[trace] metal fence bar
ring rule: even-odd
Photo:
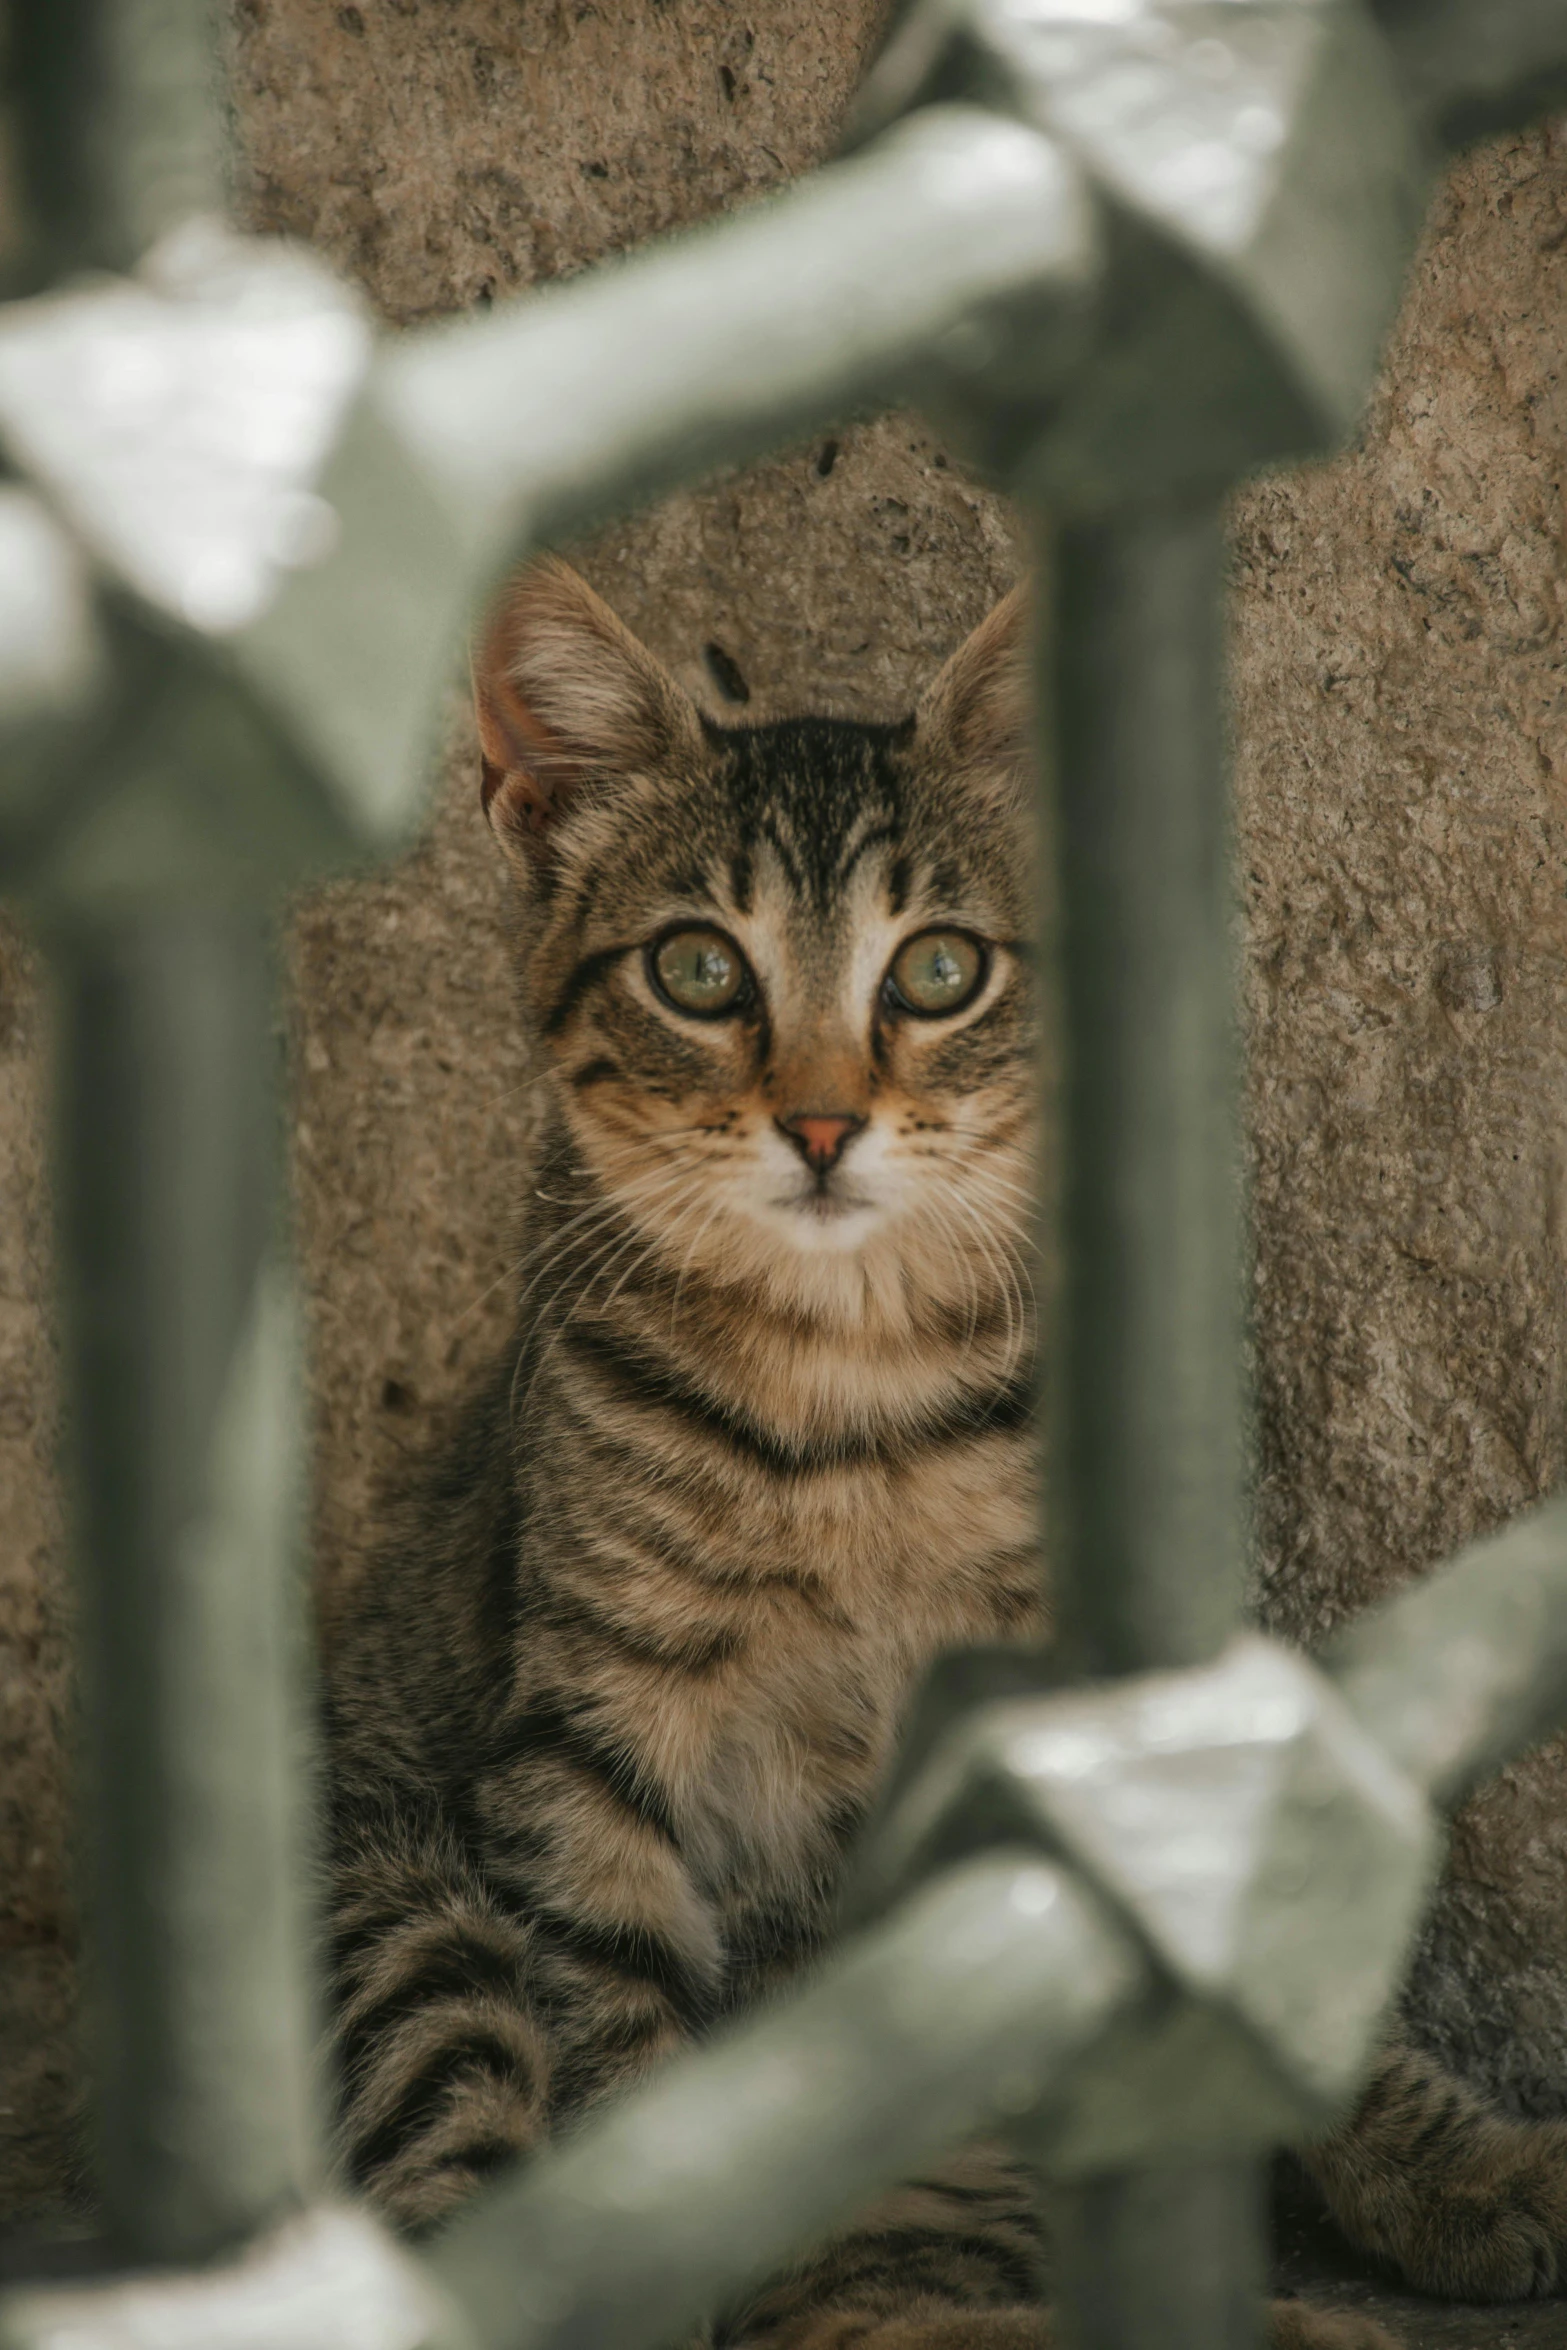
[[[1054,631],[1040,692],[1058,869],[1065,1034],[1062,1335],[1059,1345],[1060,1548],[1053,1568],[1060,1639],[1072,1668],[1092,1676],[1208,1661],[1234,1629],[1240,1607],[1238,1277],[1231,891],[1221,696],[1225,537],[1219,510],[1206,504],[1063,528],[1053,556]]]
[[[130,268],[166,228],[195,212],[220,212],[223,202],[222,119],[218,106],[216,0],[18,0],[7,27],[7,60],[32,247],[26,271],[35,284],[82,267]]]
[[[302,1725],[295,1713],[306,1624],[297,1567],[297,1354],[277,1264],[278,1064],[265,878],[226,891],[199,854],[185,859],[144,808],[129,813],[100,868],[43,892],[35,909],[57,996],[55,1178],[84,1679],[94,2042],[103,2231],[116,2257],[131,2264],[200,2262],[303,2203],[318,2183],[302,1817]],[[10,30],[33,275],[132,265],[160,233],[224,197],[212,0],[31,0]],[[233,749],[189,676],[161,677],[148,646],[140,692],[166,719],[161,759],[179,786],[220,796]],[[130,700],[90,753],[100,770],[161,763]]]
[[[844,2207],[904,2172],[926,2143],[1043,2096],[1093,2041],[1137,2017],[1145,1957],[1074,1880],[1048,1862],[1001,1852],[944,1871],[878,1929],[853,1943],[815,1984],[654,2081],[470,2208],[427,2259],[464,2319],[456,2337],[486,2350],[621,2350],[653,2344],[796,2250]],[[1356,1629],[1341,1688],[1374,1730],[1382,1719],[1445,1727],[1407,1743],[1406,1761],[1436,1788],[1500,1764],[1567,1703],[1567,1504],[1552,1504],[1469,1551]],[[9,2350],[49,2350],[67,2324],[79,2350],[115,2350],[124,2340],[115,2285],[93,2293],[0,2295],[0,2341]],[[1200,2235],[1174,2231],[1165,2165],[1141,2174],[1091,2230],[1147,2269],[1129,2223],[1199,2254],[1229,2233],[1224,2167],[1197,2190],[1219,2212]],[[221,2350],[271,2350],[263,2321],[243,2311],[244,2264],[214,2272],[209,2299],[187,2283],[169,2300],[167,2334],[137,2335]],[[302,2339],[335,2339],[345,2291],[392,2295],[403,2328],[425,2304],[383,2264],[361,2275],[343,2245],[344,2280],[301,2308]],[[1496,1636],[1472,1637],[1474,1603],[1482,1597]],[[286,2245],[279,2256],[296,2292],[304,2281]]]
[[[434,709],[483,570],[498,571],[523,546],[570,537],[617,509],[724,464],[749,460],[870,400],[887,402],[1014,363],[1042,390],[1070,366],[1086,327],[1102,258],[1096,216],[1081,176],[1049,138],[974,106],[935,107],[774,199],[481,319],[410,335],[381,353],[353,431],[320,486],[344,522],[339,551],[291,582],[288,596],[236,648],[259,693],[279,704],[315,759],[369,807],[418,805]]]
[[[845,1950],[814,1985],[654,2082],[480,2200],[431,2251],[432,2264],[485,2350],[641,2350],[698,2314],[709,2298],[751,2281],[920,2157],[909,2119],[934,2112],[950,2139],[1020,2094],[1044,2099],[1081,2053],[1130,2014],[1151,1983],[1117,1923],[1073,1891],[1063,1903],[1056,1869],[1000,1854],[957,1864]],[[1507,1760],[1567,1706],[1567,1504],[1553,1504],[1467,1552],[1356,1629],[1356,1650],[1342,1659],[1341,1691],[1375,1735],[1383,1721],[1445,1724],[1440,1735],[1402,1741],[1401,1758],[1433,1793]],[[1170,2326],[1186,2254],[1206,2271],[1199,2301],[1221,2326],[1254,2322],[1256,2175],[1248,2163],[1180,2166],[1190,2192],[1175,2190],[1166,2164],[1091,2193],[1064,2249],[1066,2280],[1093,2325]],[[1160,2269],[1158,2305],[1143,2301],[1147,2252],[1131,2257],[1132,2230],[1145,2223],[1183,2248],[1183,2262]],[[1481,1595],[1497,1636],[1472,1637],[1473,1608]],[[1537,1646],[1529,1636],[1548,1621],[1559,1629]]]
[[[272,1151],[264,898],[281,867],[327,853],[328,821],[224,892],[225,858],[202,859],[196,799],[129,793],[85,866],[53,893],[50,938],[61,988],[61,1224],[82,1478],[83,1580],[95,1740],[109,2218],[122,2260],[193,2263],[288,2213],[315,2181],[290,1688],[288,1342],[268,1265]],[[444,645],[488,563],[860,398],[936,387],[1023,465],[1106,265],[1081,168],[990,100],[1057,127],[1051,75],[1000,21],[950,37],[961,11],[929,17],[909,91],[946,100],[770,209],[475,327],[408,344],[384,360],[321,488],[342,525],[341,549],[231,640],[231,662],[168,658],[162,739],[184,790],[231,738],[213,712],[254,688],[353,839],[391,834]],[[1216,511],[1151,508],[1064,534],[1050,681],[1068,1025],[1067,1342],[1062,1374],[1062,1640],[1082,1673],[1205,1663],[1231,1623],[1238,1566],[1234,1221]],[[1158,1924],[1157,1890],[1066,1839],[1087,1879],[1008,1850],[948,1867],[795,1998],[597,2120],[460,2220],[432,2259],[484,2345],[630,2345],[667,2335],[827,2224],[841,2207],[989,2117],[1023,2114],[1049,2154],[1049,2094],[1104,2090],[1086,2056],[1184,2012],[1253,2059],[1207,2143],[1250,2147],[1310,2108],[1311,2063],[1244,1974],[1205,1992]],[[201,0],[38,0],[23,18],[32,176],[46,262],[134,259],[154,232],[215,191]],[[1418,1779],[1449,1795],[1546,1725],[1566,1673],[1567,1514],[1542,1512],[1342,1644],[1335,1661],[1349,1705]],[[1255,2333],[1255,2180],[1244,2160],[1172,2170],[1162,2152],[1187,2137],[1179,2098],[1114,2144],[1146,2167],[1064,2198],[1066,2295],[1081,2350],[1236,2350]],[[235,2268],[177,2283],[138,2305],[157,2339],[340,2339],[352,2237],[393,2294],[365,2337],[381,2350],[443,2324],[372,2228],[313,2219],[303,2253],[330,2273],[270,2316]],[[1446,132],[1466,105],[1511,111],[1562,65],[1552,0],[1514,0],[1501,26],[1455,0],[1377,0],[1423,115]],[[1305,240],[1289,267],[1317,286],[1315,237],[1350,323],[1334,382],[1352,393],[1370,349],[1340,212],[1398,230],[1396,190],[1312,179],[1324,143],[1304,134],[1273,195]],[[185,626],[208,625],[94,524],[105,483],[70,473],[70,434],[27,437],[33,381],[6,411],[6,434],[104,561]],[[1110,108],[1073,116],[1079,150],[1155,213],[1192,297],[1191,238],[1220,277],[1241,265],[1167,186],[1142,181]],[[949,1851],[987,1839],[984,1800],[1011,1843],[1061,1823],[1025,1725],[983,1789],[955,1790]],[[1285,379],[1335,321],[1305,301],[1237,362],[1274,421],[1304,413]],[[1352,9],[1275,12],[1341,70],[1380,70],[1370,31]],[[1345,1819],[1386,1766],[1329,1700],[1313,1756],[1343,1762]],[[235,791],[261,833],[298,777],[271,735]],[[1243,306],[1255,303],[1270,232],[1259,151],[1230,142],[1253,212]],[[118,619],[114,660],[146,700],[166,658]],[[77,2344],[124,2340],[114,2286],[80,2301]],[[0,2308],[8,2339],[59,2340],[44,2294]],[[99,89],[111,128],[99,156],[79,130],[70,66]],[[1319,1707],[1321,1682],[1256,1645],[1258,1670]],[[1166,125],[1197,144],[1205,101],[1165,83]],[[256,2269],[304,2291],[285,2229]],[[1380,1997],[1406,1911],[1361,1974]],[[1417,1803],[1390,1782],[1381,1825],[1393,1842]],[[1310,1802],[1279,1829],[1311,1861]],[[663,354],[655,380],[623,367],[627,345]],[[1157,2310],[1141,2289],[1167,2247]],[[1344,2025],[1344,2081],[1364,2044]]]
[[[68,1349],[89,1743],[95,1998],[105,2228],[118,2254],[134,2262],[200,2260],[302,2201],[314,2184],[309,2081],[314,2020],[304,1996],[304,1887],[295,1818],[298,1727],[286,1711],[304,1628],[295,1560],[294,1419],[297,1365],[269,1256],[275,1218],[276,1121],[269,947],[261,917],[245,907],[172,904],[102,912],[49,935],[58,999],[56,1186]]]
[[[1061,1872],[1041,1859],[1000,1853],[966,1862],[920,1890],[881,1926],[859,1938],[823,1980],[642,2090],[549,2159],[461,2216],[430,2254],[437,2277],[464,2313],[479,2350],[630,2350],[675,2338],[740,2287],[756,2281],[875,2193],[943,2154],[998,2114],[1023,2111],[1149,1982],[1147,1964],[1128,1934]]]
[[[1491,0],[1371,0],[1371,11],[1388,39],[1411,109],[1434,138],[1451,150],[1496,132],[1514,129],[1567,102],[1567,68],[1561,0],[1508,0],[1500,7]]]
[[[1260,2342],[1262,2332],[1264,2191],[1261,2169],[1253,2159],[1226,2162],[1178,2160],[1092,2181],[1057,2194],[1056,2288],[1065,2338],[1073,2350],[1143,2350],[1143,2345],[1218,2350]]]
[[[1054,565],[1055,626],[1040,693],[1059,890],[1065,1062],[1062,1195],[1062,1337],[1058,1348],[1059,1534],[1052,1561],[1061,1642],[1071,1667],[1092,1676],[1209,1661],[1235,1626],[1240,1598],[1238,1310],[1229,831],[1222,742],[1224,526],[1216,505],[1071,525],[1060,533]],[[1259,2333],[1260,2199],[1249,2164],[1234,2162],[1096,2182],[1055,2197],[1063,2299],[1078,2350],[1246,2350]],[[1157,2259],[1160,2241],[1185,2248],[1168,2267]]]
[[[501,313],[407,339],[388,357],[384,401],[452,492],[492,529],[497,506],[543,539],[577,532],[628,500],[775,446],[783,435],[869,397],[885,400],[955,372],[990,381],[1019,347],[1036,397],[1080,355],[1071,323],[1093,291],[1102,250],[1095,210],[1080,174],[1058,145],[1038,131],[976,106],[929,106],[855,155],[828,165],[777,196]]]

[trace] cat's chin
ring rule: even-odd
[[[794,1250],[811,1253],[849,1254],[865,1246],[885,1220],[878,1204],[860,1197],[811,1192],[773,1202],[768,1226],[775,1232],[781,1231]]]

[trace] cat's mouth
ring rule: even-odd
[[[830,1182],[824,1185],[803,1186],[770,1201],[768,1205],[811,1228],[840,1228],[851,1221],[874,1213],[879,1205],[874,1199],[860,1192]]]
[[[796,1186],[769,1202],[772,1207],[829,1215],[867,1210],[877,1205],[874,1199],[850,1187],[840,1178],[829,1175]]]

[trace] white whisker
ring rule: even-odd
[[[606,1203],[618,1227],[584,1264],[578,1265],[554,1289],[535,1318],[541,1332],[553,1307],[574,1283],[576,1292],[563,1318],[543,1339],[519,1405],[515,1383],[525,1355],[521,1350],[514,1370],[509,1410],[514,1426],[525,1412],[544,1364],[553,1354],[574,1318],[591,1300],[594,1283],[613,1270],[627,1250],[643,1244],[604,1305],[608,1305],[632,1275],[664,1246],[662,1232],[650,1233],[629,1218],[628,1209],[633,1203],[623,1199]],[[697,1181],[696,1170],[685,1168],[666,1173],[649,1190],[645,1185],[634,1206],[643,1210],[665,1205],[671,1197]]]

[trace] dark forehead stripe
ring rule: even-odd
[[[757,845],[772,845],[793,887],[824,911],[841,890],[855,861],[872,846],[897,838],[904,820],[904,785],[897,753],[908,727],[806,717],[753,727],[714,730],[723,754],[723,775],[747,866]]]
[[[899,838],[905,817],[905,789],[897,754],[910,726],[804,718],[740,728],[705,727],[718,759],[705,787],[669,803],[650,831],[632,841],[634,872],[675,897],[699,900],[727,878],[738,910],[750,907],[755,850],[765,842],[775,853],[792,890],[820,915],[832,909],[860,855]],[[633,948],[629,939],[581,957],[544,1010],[544,1033],[558,1036],[587,992]],[[603,887],[601,875],[585,876],[576,898],[579,918]],[[617,892],[617,909],[628,921],[635,918],[624,882]]]

